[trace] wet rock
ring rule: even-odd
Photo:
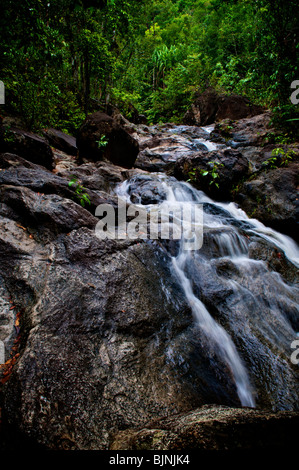
[[[2,185],[0,193],[0,201],[13,209],[15,213],[18,213],[20,222],[31,228],[37,229],[40,235],[45,232],[49,233],[51,238],[61,232],[68,232],[71,230],[76,229],[82,226],[94,227],[99,220],[94,217],[86,210],[78,204],[71,200],[62,198],[57,195],[43,195],[35,193],[28,188]]]
[[[209,398],[230,404],[238,403],[234,386],[229,378],[210,369],[189,309],[177,281],[170,275],[169,266],[170,259],[164,248],[158,244],[136,240],[99,240],[95,234],[95,226],[98,220],[85,209],[68,198],[53,193],[65,194],[70,190],[66,179],[39,168],[12,167],[2,170],[0,260],[1,274],[5,289],[13,295],[11,299],[17,311],[22,313],[21,328],[22,340],[21,353],[3,390],[3,415],[8,426],[49,449],[104,449],[108,446],[111,433],[125,427],[139,425],[162,414],[168,414],[189,409],[191,405],[205,403]],[[7,308],[4,299],[5,339],[8,349],[11,342],[15,319]],[[106,194],[94,191],[95,196],[107,203],[112,199]],[[46,188],[48,193],[38,191]]]
[[[140,145],[140,152],[134,166],[145,171],[153,172],[166,171],[171,171],[176,160],[183,156],[193,155],[196,151],[201,150],[208,151],[206,140],[209,136],[208,132],[201,128],[185,126],[163,125],[158,128],[154,134],[152,126],[151,130],[152,134],[150,139],[141,138]]]
[[[11,309],[11,305],[10,301],[11,297],[3,278],[0,275],[0,306],[1,310],[0,319],[0,339],[2,348],[1,349],[1,353],[4,354],[4,361],[9,358],[9,353],[13,346],[13,342],[16,338],[16,334],[14,326],[15,322],[15,312]]]
[[[15,161],[9,157],[9,167],[0,172],[0,184],[3,185],[22,186],[27,187],[37,192],[44,193],[51,193],[63,196],[71,196],[72,192],[68,185],[68,180],[60,177],[45,169],[36,165],[24,166],[23,165],[19,166],[19,160]],[[16,161],[18,165],[16,166]],[[7,162],[7,155],[6,160]]]
[[[142,151],[146,149],[151,149],[159,147],[163,145],[172,144],[173,144],[174,140],[171,136],[167,138],[165,137],[154,136],[150,138],[143,141],[140,145],[140,151]]]
[[[130,429],[122,431],[115,436],[110,448],[112,450],[165,450],[182,451],[187,448],[199,451],[213,451],[264,450],[293,449],[296,444],[295,436],[297,427],[299,423],[299,414],[292,412],[282,412],[274,413],[249,409],[230,408],[222,406],[207,405],[190,412],[156,420],[149,423],[141,429]]]
[[[193,422],[213,422],[212,431],[205,427],[206,446],[243,445],[255,445],[257,432],[267,422],[255,414],[255,433],[251,432],[249,410],[238,409],[239,421],[229,421],[240,402],[231,372],[222,357],[195,321],[180,284],[172,269],[172,256],[176,254],[177,246],[170,241],[140,239],[100,240],[94,231],[99,218],[94,217],[95,207],[101,203],[111,204],[117,213],[117,197],[107,191],[126,178],[131,177],[130,194],[136,202],[156,204],[165,198],[164,188],[159,177],[104,161],[77,163],[71,168],[58,168],[56,174],[21,157],[7,153],[1,155],[0,256],[0,304],[2,308],[0,339],[5,342],[6,354],[10,357],[10,348],[16,337],[16,313],[20,313],[18,355],[8,375],[1,375],[1,396],[2,418],[10,432],[49,450],[96,450],[112,448],[173,445],[198,446],[202,441],[201,430],[191,426]],[[192,257],[185,272],[192,277],[193,289],[216,321],[227,329],[248,369],[259,407],[272,410],[267,417],[274,415],[273,410],[298,410],[298,368],[290,363],[290,343],[297,327],[296,292],[293,288],[297,272],[281,257],[279,266],[275,264],[275,248],[262,245],[258,237],[250,232],[250,223],[236,220],[223,208],[207,202],[204,206],[205,217],[224,218],[220,231],[212,227],[205,233],[203,248]],[[247,174],[248,162],[238,150],[196,153],[198,168],[208,168],[209,160],[214,159],[223,163],[221,177],[227,187]],[[194,152],[188,131],[169,124],[165,138],[174,139],[168,153]],[[140,141],[158,138],[158,146],[147,146],[157,160],[168,162],[167,149],[170,139],[164,147],[161,127],[149,131],[142,128]],[[76,175],[92,200],[84,209],[76,199],[74,191],[68,184],[72,174]],[[248,236],[240,248],[241,254],[250,253],[251,259],[229,259],[231,246],[237,248],[242,233]],[[224,404],[235,408],[214,410],[206,421],[208,409],[189,411],[208,403]],[[146,426],[146,437],[135,438],[134,429],[143,430]],[[181,162],[178,168],[184,180],[187,170]],[[153,429],[148,423],[164,417]],[[119,436],[120,430],[127,434],[123,442]],[[189,431],[183,435],[182,428],[184,423]],[[179,424],[177,413],[184,413]],[[193,161],[187,154],[186,163]],[[247,421],[249,427],[242,433]]]
[[[219,122],[216,122],[214,128],[211,133],[211,139],[216,142],[225,143],[233,148],[244,148],[253,146],[258,147],[266,145],[273,137],[277,132],[271,125],[271,112],[265,112],[252,117],[235,120],[231,119],[224,119]]]
[[[196,152],[191,156],[187,156],[180,158],[176,161],[171,174],[177,178],[182,180],[190,180],[195,187],[202,190],[213,197],[224,200],[229,198],[231,190],[237,183],[248,175],[249,169],[249,165],[248,161],[241,153],[236,150],[228,149],[206,152]]]
[[[250,241],[248,248],[249,255],[251,259],[261,260],[267,264],[269,270],[279,273],[284,281],[290,285],[299,284],[299,272],[298,267],[291,263],[284,252],[278,247],[274,246],[265,239],[261,237],[255,236],[251,236]],[[299,326],[294,328],[295,331],[299,330]],[[296,315],[297,320],[299,320],[298,315]]]
[[[136,161],[134,165],[136,169],[137,168],[147,172],[163,172],[172,167],[175,160],[170,153],[157,154],[156,152],[152,152],[147,150],[145,150],[140,152]]]
[[[63,198],[69,199],[75,203],[80,205],[80,197],[75,193],[76,185],[68,186],[73,176],[78,175],[78,182],[82,187],[82,192],[88,195],[91,204],[85,204],[85,209],[94,214],[97,206],[104,203],[109,203],[116,207],[118,202],[115,197],[108,195],[105,191],[110,184],[103,178],[102,170],[108,174],[108,170],[106,166],[103,167],[99,166],[98,174],[95,170],[95,176],[90,178],[90,185],[87,181],[87,175],[94,172],[87,166],[87,168],[82,168],[82,172],[75,167],[74,172],[66,172],[63,177],[52,173],[43,168],[36,165],[15,167],[15,159],[13,159],[13,165],[11,165],[11,157],[6,156],[6,162],[8,161],[11,166],[9,167],[0,172],[0,184],[7,186],[25,187],[36,193],[40,198],[46,195],[57,195]],[[120,174],[121,168],[117,174],[117,167],[114,167],[114,178],[121,178]],[[83,180],[88,185],[83,187]],[[21,162],[17,159],[18,164]]]
[[[52,147],[54,147],[70,155],[77,156],[78,151],[76,144],[76,138],[61,131],[53,128],[48,128],[43,131],[44,135],[47,139]]]
[[[274,143],[273,138],[278,132],[271,127],[271,113],[267,112],[260,115],[235,121],[227,120],[216,123],[215,127],[211,134],[211,138],[216,142],[225,141],[227,145],[239,151],[249,164],[248,173],[237,182],[232,189],[230,196],[250,217],[255,218],[267,225],[298,240],[298,202],[297,198],[298,174],[298,162],[299,148],[297,142],[291,145]],[[289,163],[285,164],[282,157],[289,153],[291,157]],[[278,148],[282,148],[282,155],[272,153]],[[269,163],[275,154],[275,160],[273,164]]]
[[[79,156],[81,160],[84,158],[95,161],[106,159],[115,164],[129,169],[133,166],[139,151],[139,146],[137,141],[120,125],[111,117],[101,112],[96,112],[88,116],[78,131],[77,138],[77,145],[79,152]],[[108,142],[107,145],[99,146],[99,141],[102,137]]]
[[[166,193],[164,188],[163,190],[163,182],[158,178],[154,180],[151,176],[143,175],[138,175],[130,180],[130,184],[128,189],[128,193],[132,202],[136,204],[145,204],[143,205],[151,204],[155,204],[162,201],[166,198]]]
[[[298,170],[299,166],[298,162],[293,162],[288,165],[288,167],[284,167],[263,171],[253,178],[239,186],[236,200],[249,216],[257,219],[278,231],[289,235],[298,241],[298,213],[299,209],[297,188],[298,184]]]
[[[0,153],[0,169],[4,169],[12,167],[16,168],[19,167],[31,168],[33,169],[38,168],[42,170],[43,168],[42,166],[36,165],[25,159],[17,155],[9,153]]]
[[[1,271],[11,289],[17,282],[22,283],[22,291],[14,290],[14,305],[22,305],[26,310],[22,325],[24,348],[5,387],[3,412],[9,424],[49,449],[104,449],[108,447],[110,435],[123,428],[141,425],[151,419],[185,410],[206,400],[208,395],[233,403],[233,387],[229,398],[216,376],[203,366],[204,352],[196,340],[189,309],[181,295],[180,288],[170,275],[165,258],[154,246],[123,241],[100,241],[88,227],[82,227],[44,247],[20,229],[21,236],[29,239],[26,257],[14,244],[11,230],[6,235],[11,252],[9,260],[1,250]],[[25,303],[26,294],[31,302]]]
[[[95,163],[86,163],[67,170],[60,171],[57,175],[67,179],[70,181],[73,176],[77,177],[83,186],[92,190],[109,191],[119,183],[126,179],[127,172],[123,168],[106,161],[100,161]]]

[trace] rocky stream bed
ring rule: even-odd
[[[58,450],[177,449],[227,449],[295,445],[293,430],[299,425],[298,368],[290,359],[299,328],[298,301],[298,145],[293,145],[294,158],[287,166],[269,169],[263,166],[275,146],[267,141],[270,132],[268,112],[232,122],[202,127],[190,125],[132,125],[120,116],[108,117],[100,113],[86,121],[76,139],[48,129],[43,137],[10,127],[8,135],[2,128],[0,163],[0,339],[5,348],[1,376],[1,448],[27,447]],[[203,246],[179,259],[180,247],[178,241],[146,238],[101,240],[96,235],[96,206],[109,203],[117,212],[119,198],[149,208],[168,200],[184,203],[194,201],[202,204],[204,212]],[[83,208],[69,182],[76,176],[90,200]],[[211,185],[203,171],[209,171],[211,161],[218,162],[217,185]],[[239,374],[244,378],[251,398],[243,403],[238,386]],[[109,144],[104,150],[95,144],[103,133],[109,137]],[[207,318],[210,330],[200,322]],[[231,355],[224,344],[228,337]]]

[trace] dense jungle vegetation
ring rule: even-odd
[[[0,79],[5,83],[6,101],[5,112],[18,113],[32,130],[52,126],[73,134],[88,112],[111,103],[119,107],[122,113],[129,117],[134,107],[152,122],[180,121],[191,103],[195,93],[211,86],[222,92],[244,94],[257,104],[262,104],[273,110],[276,122],[294,133],[298,126],[298,107],[290,101],[291,83],[299,79],[298,40],[299,35],[298,4],[295,0],[95,0],[26,0],[20,1],[2,0],[0,22]]]

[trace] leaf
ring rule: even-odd
[[[26,228],[19,224],[16,225],[21,228],[25,231],[28,230]]]

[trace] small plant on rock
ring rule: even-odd
[[[295,150],[289,149],[285,151],[281,148],[274,148],[271,153],[271,157],[265,161],[264,161],[262,165],[266,167],[266,168],[275,169],[279,167],[286,167],[292,160],[295,154]]]
[[[90,199],[87,193],[83,191],[87,190],[85,189],[79,181],[77,177],[73,176],[69,184],[70,187],[74,185],[75,191],[75,195],[77,199],[80,203],[82,207],[85,207],[86,203],[90,205],[91,203]]]
[[[15,140],[14,134],[10,131],[10,126],[7,126],[4,130],[3,138],[5,143],[13,143]]]
[[[95,141],[98,143],[98,148],[102,148],[106,147],[106,146],[108,143],[108,141],[105,135],[102,135],[99,140]]]
[[[209,161],[208,164],[211,167],[207,170],[194,168],[188,173],[189,177],[190,178],[186,181],[189,182],[194,182],[196,181],[198,176],[208,177],[209,181],[209,185],[213,185],[219,188],[219,182],[218,184],[217,180],[219,177],[219,167],[225,166],[221,163],[216,161]]]

